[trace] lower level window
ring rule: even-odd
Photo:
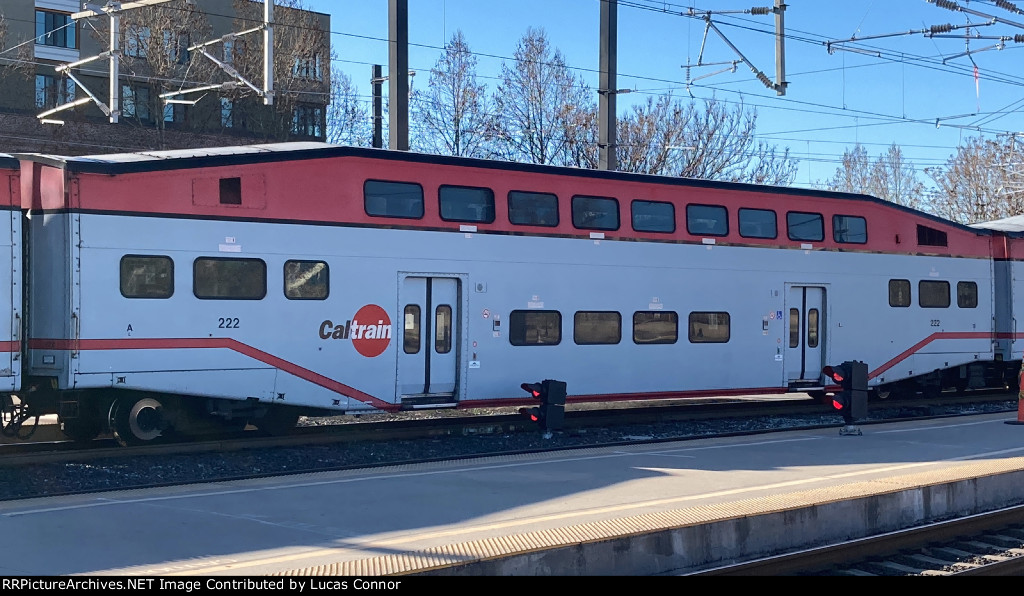
[[[247,258],[197,258],[194,262],[194,294],[199,299],[225,299],[260,300],[266,296],[266,265],[263,260]]]
[[[532,345],[556,345],[560,343],[561,327],[561,314],[557,311],[525,310],[519,310],[510,312],[509,321],[509,339],[511,344],[519,346]]]
[[[634,313],[633,320],[633,339],[636,344],[671,344],[676,343],[678,336],[678,314],[670,311],[639,311]]]
[[[120,260],[120,290],[122,295],[127,298],[169,298],[173,293],[173,262],[169,256],[126,255]]]

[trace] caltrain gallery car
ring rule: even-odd
[[[58,413],[68,436],[85,440],[109,429],[124,443],[149,442],[174,430],[186,433],[254,424],[271,432],[293,426],[298,416],[423,408],[498,406],[529,403],[519,384],[548,378],[566,381],[569,403],[727,394],[824,393],[823,365],[848,360],[867,362],[873,394],[1001,385],[1014,376],[1021,365],[1012,314],[1013,279],[1008,237],[996,231],[963,226],[867,196],[456,158],[308,143],[81,157],[21,155],[20,186],[28,267],[26,299],[19,305],[17,212],[0,239],[0,258],[12,260],[13,277],[2,277],[4,346],[18,340],[19,307],[26,315],[23,402]],[[18,380],[14,351],[2,378]],[[14,187],[2,196],[6,210],[17,203]]]

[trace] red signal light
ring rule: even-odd
[[[834,399],[833,398],[832,404],[835,410],[841,410],[845,407],[844,406],[841,402]]]
[[[522,383],[521,388],[531,394],[533,398],[539,398],[541,395],[541,387],[540,383]]]
[[[830,366],[823,367],[823,374],[838,383],[842,382],[844,378],[840,373]]]

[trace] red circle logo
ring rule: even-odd
[[[383,353],[390,344],[392,333],[392,324],[387,313],[383,308],[373,304],[363,306],[354,316],[350,333],[352,344],[359,353],[366,357],[375,357]]]

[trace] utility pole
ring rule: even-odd
[[[783,0],[775,0],[774,8],[776,31],[776,65],[777,69],[776,80],[776,88],[778,96],[784,96],[786,91],[787,83],[785,79],[785,53],[784,14],[787,7]]]
[[[618,167],[616,147],[617,143],[616,133],[617,41],[617,0],[600,0],[600,56],[599,95],[599,169],[615,171]]]
[[[383,111],[382,84],[385,79],[382,73],[382,65],[373,65],[371,83],[372,87],[373,105],[373,136],[372,147],[377,148],[383,148],[383,137],[382,133]]]
[[[408,52],[408,0],[389,0],[389,144],[392,150],[409,151],[409,113]]]

